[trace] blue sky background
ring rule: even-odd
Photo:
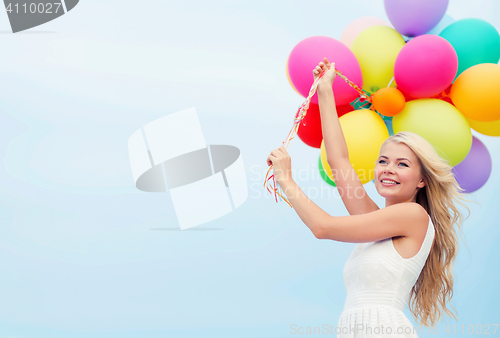
[[[30,30],[12,35],[6,13],[0,13],[0,75],[0,337],[93,337],[290,337],[290,325],[306,326],[336,325],[346,297],[341,269],[356,244],[317,240],[286,203],[276,203],[262,187],[267,168],[266,159],[271,150],[279,147],[290,129],[296,109],[303,101],[287,82],[285,66],[289,52],[302,39],[319,34],[339,39],[344,28],[355,18],[370,15],[386,19],[382,0],[324,1],[108,1],[84,0],[65,16]],[[249,197],[245,204],[226,216],[187,231],[180,231],[169,194],[145,193],[135,188],[129,163],[127,141],[133,132],[157,118],[195,106],[208,144],[232,144],[241,150],[249,185]],[[500,258],[497,191],[500,184],[500,139],[473,133],[489,148],[494,168],[487,185],[469,196],[471,216],[464,224],[464,234],[456,264],[453,304],[460,318],[440,322],[438,334],[422,333],[422,337],[450,336],[442,331],[447,323],[462,328],[498,323],[500,304],[498,263]],[[311,148],[295,138],[289,148],[296,181],[310,198],[331,215],[342,216],[348,214],[337,192],[321,180],[317,166],[319,149]],[[451,0],[447,13],[456,19],[480,17],[500,29],[500,4],[493,0]],[[384,203],[371,182],[364,187],[381,208]],[[406,315],[414,323],[407,308]]]

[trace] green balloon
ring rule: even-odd
[[[465,70],[475,65],[483,63],[492,63],[496,64],[500,59],[500,35],[494,26],[483,20],[473,18],[469,18],[456,21],[444,29],[439,35],[448,41],[454,48],[458,57],[458,70],[455,79]]]
[[[321,162],[321,155],[319,158],[319,171],[321,176],[326,182],[334,187],[336,187],[334,181],[329,178],[324,169]]]
[[[403,111],[393,118],[393,123],[394,133],[405,131],[412,132],[424,138],[435,148],[439,155],[446,159],[452,167],[461,162],[468,154],[472,145],[472,136],[471,129],[465,117],[456,107],[449,103],[442,100],[431,98],[422,98],[407,102]]]

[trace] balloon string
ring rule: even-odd
[[[393,76],[390,81],[387,87],[390,87],[392,83],[394,80],[394,76]]]
[[[286,140],[281,143],[287,149],[292,139],[294,138],[298,131],[301,121],[305,123],[303,120],[307,113],[310,103],[312,97],[316,92],[319,81],[330,67],[326,68],[314,81],[307,97],[303,104],[299,107],[291,129],[287,136]],[[276,184],[273,173],[269,178],[268,176],[273,167],[272,164],[267,171],[264,183],[264,187],[272,194],[274,193],[276,202],[278,202],[277,198],[278,194],[291,208],[293,208],[290,202],[284,196],[282,189],[278,183],[278,189],[276,188]],[[334,72],[356,91],[357,91],[360,97],[360,101],[367,101],[362,107],[372,102],[370,95],[364,91],[351,81],[336,68]],[[272,179],[272,184],[268,181]]]

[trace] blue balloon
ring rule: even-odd
[[[438,35],[447,27],[451,24],[455,22],[455,19],[450,16],[446,14],[444,16],[438,24],[432,29],[428,32],[425,34],[429,34]]]
[[[492,63],[496,64],[500,59],[500,34],[494,26],[482,19],[470,18],[459,20],[451,24],[442,31],[439,35],[448,41],[452,45],[456,52],[458,59],[458,69],[455,79],[465,70],[475,65],[483,63]]]

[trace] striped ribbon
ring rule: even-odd
[[[291,140],[294,138],[298,131],[300,125],[307,113],[312,96],[316,93],[317,87],[320,80],[329,68],[328,68],[320,74],[315,80],[312,85],[308,96],[302,105],[299,107],[294,120],[293,126],[286,139],[282,144],[287,150]],[[281,188],[278,183],[278,190],[276,187],[276,183],[274,177],[274,173],[269,176],[270,172],[274,166],[272,164],[268,170],[265,177],[264,186],[270,193],[274,195],[276,202],[278,202],[278,196],[287,203],[292,208],[293,208],[290,202],[286,198]],[[365,100],[371,103],[371,99],[370,95],[359,87],[345,76],[337,69],[335,69],[336,74],[355,90],[358,92],[360,100]],[[270,182],[271,178],[273,182]]]

